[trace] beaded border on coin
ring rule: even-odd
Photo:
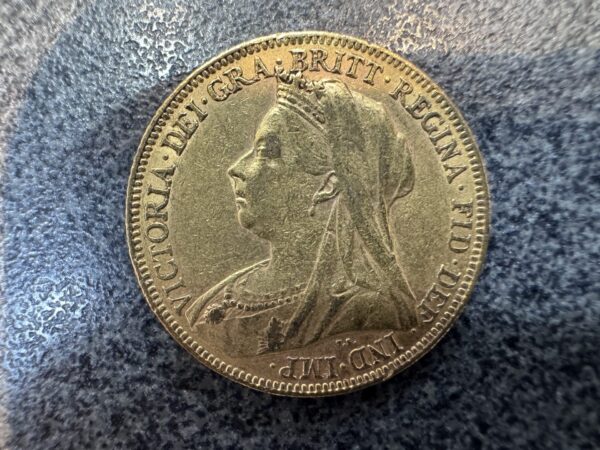
[[[223,53],[197,68],[183,81],[161,106],[150,122],[138,148],[129,178],[126,205],[126,234],[130,255],[138,281],[152,310],[172,336],[196,358],[220,374],[249,387],[274,394],[309,397],[335,395],[363,388],[388,378],[411,365],[431,349],[449,330],[464,306],[482,269],[488,242],[490,207],[489,194],[483,162],[472,133],[459,111],[443,91],[413,64],[390,51],[357,38],[328,32],[308,31],[275,34],[246,42]],[[205,349],[181,327],[165,306],[152,278],[143,253],[140,222],[142,186],[149,157],[164,126],[180,103],[207,79],[239,59],[271,48],[294,45],[319,43],[361,52],[379,60],[404,74],[420,85],[442,108],[457,132],[466,150],[474,182],[475,194],[475,206],[474,241],[465,275],[448,308],[417,343],[383,366],[360,375],[337,381],[314,383],[284,382],[261,377],[226,363]]]

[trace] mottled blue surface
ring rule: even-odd
[[[283,2],[269,0],[238,2],[98,2],[80,12],[43,59],[28,89],[6,151],[3,193],[4,232],[3,388],[11,448],[106,448],[289,447],[339,448],[380,447],[433,448],[597,448],[600,444],[600,68],[599,11],[592,3],[544,5],[533,2],[456,2],[431,6],[374,1],[365,3]],[[147,123],[161,101],[188,71],[218,52],[244,40],[279,30],[323,29],[357,35],[403,53],[432,76],[455,99],[475,133],[487,164],[493,207],[492,235],[486,267],[466,311],[442,343],[414,367],[383,384],[339,398],[311,399],[277,398],[236,385],[201,366],[170,338],[145,304],[130,266],[124,235],[124,208],[127,177],[134,152]]]

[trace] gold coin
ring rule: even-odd
[[[276,34],[240,44],[194,70],[163,103],[145,132],[132,167],[127,196],[127,238],[136,275],[150,307],[175,340],[208,367],[241,384],[275,394],[316,396],[346,393],[392,377],[424,355],[446,334],[467,301],[482,266],[488,238],[489,200],[483,163],[472,133],[455,105],[426,74],[403,57],[359,39],[326,32]]]

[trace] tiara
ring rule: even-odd
[[[302,117],[323,132],[326,121],[324,112],[318,101],[322,94],[324,89],[323,85],[319,82],[306,80],[301,74],[287,74],[284,76],[280,76],[277,92],[277,103],[288,108]],[[316,94],[313,96],[309,94]]]

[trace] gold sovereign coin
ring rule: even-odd
[[[164,102],[146,129],[133,164],[127,193],[127,240],[138,281],[152,310],[176,341],[206,366],[239,383],[274,394],[316,396],[346,393],[386,379],[408,367],[432,348],[451,327],[471,293],[486,252],[489,218],[489,196],[482,159],[469,127],[452,101],[425,73],[397,54],[359,39],[330,33],[307,32],[277,34],[240,44],[194,70]]]

